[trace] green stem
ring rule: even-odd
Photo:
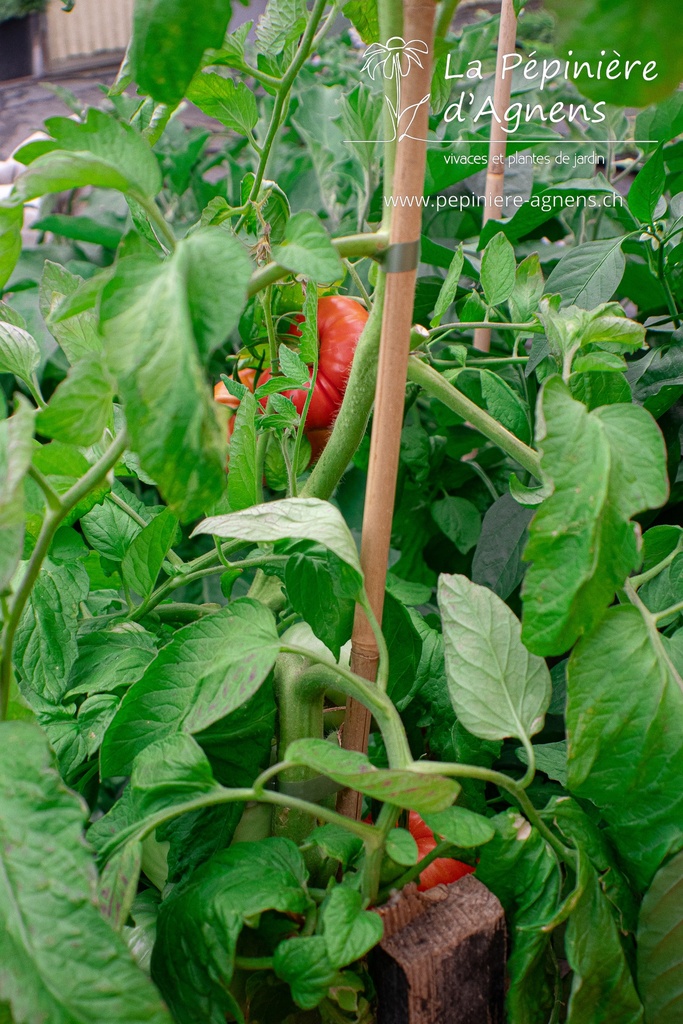
[[[115,466],[126,447],[127,438],[124,430],[112,443],[107,450],[78,482],[74,484],[60,499],[59,507],[48,508],[34,549],[23,577],[12,602],[10,614],[5,622],[2,637],[2,656],[0,660],[0,720],[5,720],[12,677],[12,657],[14,640],[21,616],[56,532],[70,511],[94,488],[104,479]]]
[[[28,388],[33,398],[40,410],[43,410],[47,408],[47,404],[44,399],[37,376],[34,371],[29,378],[24,381]]]
[[[448,407],[460,415],[539,480],[542,479],[540,458],[537,452],[522,442],[485,411],[481,409],[452,385],[433,367],[412,356],[409,361],[408,379],[418,384],[429,394],[439,399]]]
[[[673,562],[678,553],[683,549],[683,542],[679,541],[673,551],[668,554],[667,556],[654,566],[641,574],[630,577],[629,581],[632,587],[636,590],[642,585],[655,577]]]
[[[48,508],[54,511],[61,509],[62,505],[62,501],[59,494],[55,490],[45,476],[35,466],[31,465],[28,470],[28,474],[41,489],[45,497]]]
[[[390,102],[398,112],[400,75],[390,77],[382,76],[384,95],[383,123],[386,142],[383,148],[383,197],[392,196],[397,144],[398,126],[394,124],[390,109]],[[391,37],[403,37],[403,4],[394,0],[378,0],[377,4],[380,40],[386,44]],[[382,222],[383,228],[388,231],[390,226],[393,206],[389,203],[384,203]]]
[[[657,274],[665,293],[668,308],[676,329],[680,328],[681,324],[679,313],[673,293],[666,274],[664,247],[661,241],[657,253]]]
[[[401,890],[410,883],[418,879],[422,872],[435,860],[441,857],[447,856],[449,850],[453,849],[453,844],[447,841],[441,841],[427,854],[423,858],[413,865],[401,876],[380,892],[379,897],[380,902],[383,902],[390,894],[393,889]]]
[[[376,903],[379,891],[381,878],[381,869],[385,851],[387,837],[396,824],[401,809],[386,802],[382,807],[378,817],[377,826],[381,839],[380,843],[373,849],[366,849],[366,855],[362,867],[361,886],[366,905],[372,905]]]
[[[372,303],[369,295],[353,263],[349,260],[345,258],[344,263],[348,272],[355,284],[360,296],[364,302],[369,312],[370,308],[371,310]]]
[[[244,957],[236,956],[234,962],[235,968],[239,970],[253,971],[273,970],[274,959],[271,957]]]
[[[278,347],[274,323],[272,313],[272,284],[266,288],[262,301],[268,342],[271,376],[277,376],[279,372]]]
[[[315,677],[322,685],[340,690],[348,696],[357,700],[370,710],[378,725],[385,743],[389,763],[392,768],[407,768],[413,764],[412,756],[403,724],[400,715],[390,698],[374,684],[367,681],[339,665],[331,662],[329,658],[296,645],[282,643],[279,650],[299,655],[327,671],[321,674],[317,668]]]
[[[305,426],[317,379],[318,367],[318,356],[316,347],[316,354],[312,369],[311,378],[297,430],[292,461],[294,469],[292,481],[290,489],[293,497],[296,497],[298,493],[298,486],[297,484],[300,450],[304,434]],[[310,283],[308,287],[313,287]]]
[[[381,691],[386,692],[388,686],[389,664],[389,653],[385,637],[377,619],[373,611],[367,593],[363,587],[361,600],[359,601],[365,613],[372,630],[378,650],[379,659],[375,684]]]
[[[151,223],[163,240],[169,252],[173,252],[176,246],[176,239],[169,225],[154,200],[136,193],[133,197],[142,207],[147,214]]]
[[[380,253],[387,247],[388,241],[387,233],[383,231],[354,234],[331,239],[332,244],[342,259],[349,257],[373,257]],[[292,272],[272,261],[264,267],[258,269],[252,274],[248,288],[248,296],[252,297],[260,291],[289,275]]]
[[[343,400],[329,440],[302,491],[302,496],[329,499],[347,468],[363,438],[374,399],[385,287],[385,275],[380,273],[378,284],[374,294],[372,310],[359,340]]]
[[[307,25],[296,52],[287,70],[278,85],[272,114],[266,136],[263,143],[258,165],[247,202],[255,202],[258,198],[273,144],[281,126],[285,108],[292,86],[312,47],[317,29],[328,0],[315,0]],[[240,218],[236,226],[236,232],[242,226],[243,218]]]
[[[120,497],[113,491],[107,496],[138,525],[144,529],[150,524],[132,508],[125,500]],[[167,558],[170,563],[176,566],[184,565],[183,561],[171,548],[167,554]]]
[[[564,863],[575,870],[577,858],[574,850],[568,847],[548,828],[521,785],[502,773],[477,766],[446,762],[420,761],[413,764],[414,770],[423,773],[431,773],[459,778],[472,778],[496,785],[510,794],[520,807],[531,824],[535,827]]]
[[[650,613],[656,624],[669,616],[677,614],[683,610],[683,600],[659,612]]]
[[[452,331],[459,331],[476,329],[481,328],[522,331],[532,333],[544,333],[544,327],[537,322],[531,323],[515,323],[485,320],[477,322],[459,322],[442,325],[430,329],[429,333],[431,340],[442,334],[446,334]]]
[[[458,6],[459,0],[442,0],[441,8],[438,15],[435,27],[435,39],[444,38],[447,34]]]

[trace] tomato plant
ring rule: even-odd
[[[415,142],[407,75],[425,55],[423,40],[403,40],[398,3],[270,0],[256,26],[230,29],[230,1],[137,0],[129,55],[101,110],[63,93],[70,110],[15,154],[22,168],[0,209],[0,1020],[20,1022],[367,1024],[377,1017],[369,954],[383,936],[377,907],[408,885],[456,884],[471,871],[503,904],[509,932],[507,1013],[510,1024],[673,1024],[682,996],[683,563],[681,421],[683,386],[683,93],[673,92],[680,54],[663,41],[661,79],[622,80],[624,107],[598,108],[601,79],[560,72],[545,83],[534,77],[561,45],[549,10],[525,10],[516,35],[524,91],[512,95],[503,219],[483,218],[476,175],[487,162],[490,122],[465,111],[469,92],[485,107],[496,64],[497,17],[452,24],[453,0],[439,3],[429,121],[424,196],[401,196],[391,174],[399,145]],[[374,617],[359,550],[382,325],[389,284],[419,257],[384,610]],[[348,648],[359,607],[371,625],[380,660],[375,682],[357,673]],[[576,19],[604,27],[614,6],[553,3],[562,35],[578,48]],[[344,749],[338,738],[349,699],[366,707],[372,718],[367,754]],[[615,40],[646,38],[658,55],[643,5],[622,0]],[[420,245],[389,244],[398,207],[422,210]],[[362,794],[361,821],[337,812],[339,790]],[[40,204],[36,230],[23,227],[24,204]],[[674,19],[670,4],[651,0],[648,17]],[[602,41],[593,30],[582,37],[595,63]],[[491,332],[489,353],[473,344],[480,330]],[[549,94],[564,123],[546,115]]]

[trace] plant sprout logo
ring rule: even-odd
[[[361,71],[368,71],[374,81],[378,72],[387,80],[395,80],[395,104],[387,94],[385,96],[391,115],[393,130],[393,136],[389,141],[411,138],[422,141],[411,135],[410,131],[418,111],[424,104],[428,104],[430,99],[429,92],[417,103],[402,107],[402,80],[408,76],[413,65],[423,67],[420,57],[429,53],[428,45],[423,40],[415,39],[407,41],[397,36],[390,38],[386,44],[374,43],[365,52],[365,62]],[[380,140],[367,140],[375,143]]]

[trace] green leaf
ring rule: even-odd
[[[235,417],[234,429],[230,442],[228,485],[228,501],[231,509],[238,511],[252,506],[257,503],[261,494],[260,482],[257,478],[257,452],[256,424],[257,400],[247,391],[242,398]]]
[[[40,728],[20,721],[0,724],[0,852],[3,868],[0,890],[0,954],[4,966],[0,988],[0,998],[10,1003],[14,1021],[49,1021],[53,1024],[71,1024],[85,1020],[105,1020],[111,1024],[171,1024],[171,1019],[149,979],[135,966],[126,945],[100,914],[96,905],[96,876],[82,833],[88,812],[84,803],[65,788],[54,767],[50,750]]]
[[[628,204],[632,214],[643,224],[652,224],[656,207],[664,192],[666,181],[666,174],[664,165],[663,148],[660,144],[644,166],[637,174],[629,190],[628,197]]]
[[[258,123],[258,113],[255,95],[243,82],[237,82],[213,72],[204,72],[195,76],[190,84],[187,94],[188,99],[198,107],[208,116],[216,119],[228,128],[245,135]]]
[[[322,929],[328,958],[333,968],[342,968],[366,955],[382,939],[383,931],[382,918],[377,913],[365,911],[363,907],[363,898],[360,892],[342,885],[337,885],[332,890],[322,909]]]
[[[17,396],[15,413],[12,417],[0,420],[0,592],[4,591],[9,584],[22,554],[24,534],[24,479],[31,465],[35,412],[27,400],[21,396]]]
[[[180,731],[195,735],[241,706],[258,690],[272,668],[279,650],[279,642],[272,614],[266,607],[247,599],[234,602],[228,607],[178,631],[124,698],[120,709],[108,730],[102,748],[102,773],[111,776],[127,774],[136,755],[152,742]]]
[[[102,914],[110,920],[116,931],[120,931],[127,922],[137,892],[142,859],[142,845],[138,840],[134,840],[123,847],[107,864],[100,878],[98,889],[98,903]]]
[[[366,45],[380,42],[380,33],[377,0],[347,0],[342,9],[342,13],[351,21]]]
[[[578,636],[594,627],[625,578],[638,565],[638,548],[631,516],[665,502],[668,490],[663,439],[650,415],[637,406],[615,405],[588,412],[582,404],[573,400],[559,376],[546,380],[539,402],[539,437],[544,477],[554,485],[553,494],[538,508],[530,527],[530,539],[523,557],[531,563],[524,582],[524,642],[538,654],[560,654],[567,650]]]
[[[480,846],[490,841],[497,832],[490,820],[465,808],[456,805],[439,813],[426,815],[424,821],[433,832],[460,848],[471,848]]]
[[[11,198],[25,202],[51,192],[57,192],[88,185],[105,188],[111,188],[145,197],[153,197],[161,189],[161,173],[155,156],[145,139],[131,126],[100,110],[89,108],[85,123],[59,117],[48,119],[46,126],[55,139],[54,148],[33,160],[25,171],[15,180]]]
[[[567,757],[566,740],[535,745],[534,750],[536,767],[543,772],[551,779],[557,781],[565,787],[567,783]],[[519,747],[515,752],[517,757],[525,764],[529,763],[527,751]]]
[[[455,545],[461,553],[465,554],[477,544],[481,530],[481,516],[477,508],[471,502],[464,498],[449,496],[434,502],[431,507],[431,513],[432,517],[441,530]]]
[[[341,826],[329,824],[315,828],[307,837],[301,848],[304,853],[307,849],[317,847],[324,857],[332,859],[340,863],[344,871],[363,848],[362,840],[357,836]]]
[[[305,29],[307,18],[307,11],[304,0],[268,0],[265,12],[259,19],[255,33],[258,52],[268,57],[276,59],[284,53],[286,55],[293,44]]]
[[[454,386],[481,408],[485,409],[505,427],[527,444],[531,441],[530,417],[526,404],[507,382],[489,369],[466,368],[452,372],[448,372],[446,376]]]
[[[560,260],[551,273],[545,285],[546,293],[561,293],[563,305],[574,304],[584,309],[590,310],[612,298],[622,279],[626,262],[621,247],[625,236],[614,238],[600,239],[579,244],[568,251]]]
[[[536,311],[544,290],[544,278],[538,253],[531,253],[516,267],[515,284],[509,299],[510,312],[513,322],[524,323],[528,322]]]
[[[598,1024],[606,1024],[617,1020],[622,1024],[642,1024],[644,1018],[642,1006],[638,997],[608,902],[602,892],[597,875],[586,856],[580,856],[578,883],[584,890],[568,921],[565,942],[567,960],[573,972],[567,1017],[568,1024],[582,1024],[589,1020]]]
[[[181,101],[192,78],[200,64],[204,51],[209,48],[219,48],[223,42],[232,11],[230,0],[210,0],[195,9],[183,0],[136,0],[133,23],[133,34],[128,53],[132,73],[142,91],[150,94],[156,102],[175,107]]]
[[[77,294],[84,284],[82,279],[56,263],[46,260],[40,285],[40,311],[50,331],[72,365],[88,354],[101,352],[103,343],[97,329],[97,320],[91,308],[74,312],[67,317],[63,316],[64,303]]]
[[[556,856],[537,831],[517,812],[509,810],[489,820],[496,831],[495,837],[481,848],[477,868],[477,878],[495,893],[503,905],[511,928],[512,951],[508,960],[509,986],[507,1000],[508,1019],[531,1024],[547,1024],[554,1003],[555,969],[550,953],[550,935],[542,929],[557,910],[560,898],[561,878]]]
[[[637,963],[638,988],[645,1007],[647,1024],[667,1024],[680,1016],[683,1009],[683,959],[680,952],[683,947],[683,852],[661,866],[642,902],[638,930]]]
[[[516,278],[516,265],[513,247],[503,232],[498,232],[489,241],[482,256],[480,279],[486,301],[489,306],[499,305],[511,296],[515,286]]]
[[[354,539],[339,510],[328,502],[317,499],[291,498],[252,507],[230,515],[206,518],[195,530],[193,535],[208,534],[224,538],[239,539],[256,543],[265,543],[288,539],[298,539],[314,541],[326,547],[359,573],[361,572],[359,558]]]
[[[411,866],[417,863],[419,855],[417,844],[411,833],[404,828],[393,828],[387,837],[385,849],[388,856],[397,864],[404,866]]]
[[[250,264],[240,244],[219,228],[205,228],[179,244],[173,256],[161,264],[137,257],[126,257],[117,264],[117,272],[104,289],[101,310],[108,360],[119,387],[134,450],[139,454],[142,466],[157,482],[170,507],[183,520],[194,518],[221,495],[225,479],[224,467],[225,435],[200,364],[237,322],[244,301]]]
[[[82,531],[90,545],[105,558],[117,562],[122,561],[129,546],[142,529],[138,522],[132,518],[108,496],[80,519],[80,523]],[[133,506],[134,496],[115,481],[114,491],[129,504]],[[149,512],[147,506],[143,506],[146,515],[138,508],[133,509],[143,518],[150,522],[153,517]]]
[[[568,381],[570,392],[575,399],[581,402],[591,411],[605,405],[631,403],[632,395],[627,379],[620,373],[612,371],[603,371],[591,369],[590,372],[572,373]],[[577,357],[574,365],[578,365],[583,358],[588,359],[588,357]],[[593,352],[590,356],[598,354]]]
[[[37,420],[38,431],[45,436],[76,445],[91,445],[100,441],[105,428],[113,416],[114,383],[100,353],[89,353],[79,360],[72,368],[64,381],[60,383],[51,398],[47,408],[39,412]]]
[[[12,273],[20,254],[22,245],[21,231],[23,224],[23,209],[22,205],[6,204],[0,204],[0,289],[4,288]]]
[[[269,910],[296,915],[305,913],[312,904],[305,888],[306,872],[300,853],[290,840],[279,838],[268,838],[256,843],[239,843],[217,854],[192,874],[188,880],[177,885],[161,905],[157,925],[157,937],[152,956],[152,977],[161,990],[176,1020],[184,1024],[204,1024],[225,1019],[232,1006],[227,990],[232,978],[237,940],[245,924]]]
[[[344,750],[324,740],[307,739],[296,741],[289,746],[285,755],[287,761],[311,768],[345,787],[351,788],[375,799],[413,810],[421,814],[442,810],[454,803],[460,788],[458,784],[449,779],[434,775],[422,775],[414,771],[375,768],[366,756],[357,752]]]
[[[166,508],[135,537],[126,552],[121,564],[121,572],[124,584],[143,598],[147,598],[152,592],[162,565],[173,543],[178,524],[176,517]]]
[[[311,627],[315,634],[333,654],[338,659],[341,647],[351,638],[356,599],[362,587],[362,578],[356,569],[327,549],[292,554],[285,565],[284,582],[291,605]]]
[[[279,357],[281,369],[285,376],[296,381],[301,386],[308,385],[310,378],[310,374],[307,366],[303,359],[295,352],[282,343],[279,348]],[[315,296],[315,291],[311,289],[313,296]]]
[[[22,691],[29,701],[32,693],[57,703],[66,691],[71,670],[77,658],[76,628],[80,613],[80,603],[86,599],[89,589],[88,576],[82,564],[76,563],[54,567],[42,566],[21,617],[16,635],[14,650],[15,666],[19,674]]]
[[[0,373],[11,373],[23,381],[30,384],[40,363],[40,350],[35,340],[26,330],[8,323],[0,322]]]
[[[305,1010],[312,1010],[324,999],[335,980],[337,974],[328,957],[326,940],[319,936],[296,936],[279,944],[275,952],[273,966],[277,976],[289,984],[293,1000],[298,1006]]]
[[[50,214],[33,223],[33,230],[48,231],[58,236],[97,245],[101,245],[112,250],[116,250],[124,236],[121,230],[108,224],[103,224],[88,216],[74,216],[66,214]]]
[[[523,741],[542,729],[551,694],[550,675],[544,660],[528,652],[522,643],[520,623],[505,603],[488,589],[474,584],[465,577],[441,575],[438,593],[443,625],[447,676],[451,699],[458,718],[469,732],[483,739],[496,740],[515,736]]]
[[[296,274],[302,275],[314,282],[330,284],[341,279],[345,273],[340,259],[326,231],[318,217],[306,210],[295,214],[287,221],[282,242],[273,247],[273,259],[284,268]]]
[[[128,686],[137,681],[157,652],[155,637],[136,623],[121,623],[108,630],[97,630],[78,637],[78,657],[72,668],[68,683],[67,700],[81,694],[107,693]]]
[[[431,320],[431,326],[435,327],[440,325],[442,318],[454,300],[463,266],[464,260],[462,242],[455,251],[445,279],[440,290],[435,307],[434,314]]]
[[[524,575],[525,567],[521,556],[526,544],[528,524],[532,517],[531,511],[520,506],[510,494],[505,494],[490,506],[483,520],[481,533],[472,564],[472,581],[487,586],[502,599],[507,599],[520,583]]]
[[[575,796],[594,802],[608,826],[608,834],[618,851],[622,861],[640,888],[648,885],[663,859],[683,846],[683,792],[679,784],[683,765],[683,683],[667,654],[667,641],[645,622],[639,611],[630,605],[610,609],[594,631],[579,642],[569,659],[567,683],[568,787]]]

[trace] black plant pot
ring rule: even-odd
[[[0,24],[0,81],[4,81],[31,75],[32,71],[32,48],[31,17],[9,19]]]

